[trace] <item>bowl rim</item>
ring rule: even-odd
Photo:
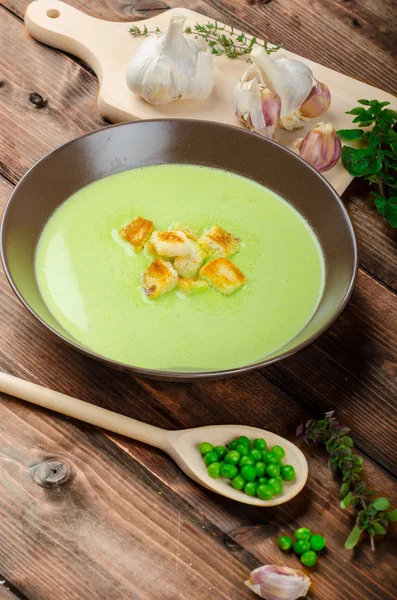
[[[357,240],[351,219],[339,195],[325,177],[291,150],[273,140],[237,126],[202,119],[180,118],[156,118],[111,124],[76,137],[55,148],[43,156],[30,167],[15,186],[5,206],[0,223],[0,255],[6,277],[13,291],[21,303],[35,319],[59,339],[74,349],[87,356],[117,369],[131,372],[135,375],[150,379],[175,380],[184,381],[217,379],[235,376],[271,365],[298,353],[319,338],[338,318],[346,306],[352,294],[357,277],[359,265]],[[353,271],[348,287],[337,309],[318,330],[303,342],[275,357],[261,360],[256,363],[228,369],[209,371],[194,371],[186,372],[144,368],[121,362],[97,353],[73,341],[57,331],[38,315],[25,299],[14,281],[8,265],[5,243],[6,220],[8,211],[22,183],[38,165],[77,141],[110,129],[128,126],[141,125],[145,123],[152,123],[172,124],[181,122],[198,124],[202,123],[206,125],[234,130],[241,135],[254,136],[269,144],[276,146],[300,161],[303,167],[312,171],[327,187],[338,204],[349,230],[353,247]]]

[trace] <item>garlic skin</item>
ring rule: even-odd
[[[206,44],[197,44],[194,40],[186,38],[183,33],[185,20],[183,15],[173,14],[168,29],[163,35],[149,37],[141,43],[128,66],[126,74],[126,81],[130,90],[143,98],[149,103],[157,105],[169,103],[177,100],[192,99],[199,101],[206,99],[211,93],[214,87],[213,60],[211,52]]]
[[[308,97],[313,87],[313,75],[311,69],[301,62],[293,59],[280,58],[272,59],[262,47],[256,47],[251,52],[250,57],[257,68],[261,73],[265,80],[269,82],[269,87],[281,98],[281,110],[280,123],[282,127],[289,130],[293,130],[302,126],[302,121],[308,120],[304,116],[300,114],[299,109]]]
[[[305,597],[311,584],[310,578],[306,576],[303,572],[288,567],[273,565],[265,565],[251,572],[250,579],[244,583],[255,593],[260,597],[266,600],[297,600],[298,598]]]
[[[308,118],[316,118],[324,114],[328,110],[331,103],[331,95],[328,87],[323,83],[316,81],[315,85],[312,88],[311,92],[302,105],[299,112],[301,116]]]
[[[333,168],[340,158],[342,147],[341,141],[338,137],[332,124],[321,122],[306,135],[306,136],[295,141],[294,145],[299,151],[299,156],[320,172],[325,172]]]
[[[281,106],[281,100],[277,94],[264,86],[262,77],[260,73],[254,66],[250,66],[247,70],[234,90],[233,101],[233,111],[246,126],[250,130],[268,138],[274,138],[275,132],[279,125]]]

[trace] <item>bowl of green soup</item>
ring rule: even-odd
[[[209,122],[189,120],[157,120],[114,125],[78,138],[49,153],[23,177],[9,200],[3,216],[1,235],[2,259],[9,282],[23,305],[54,335],[88,356],[143,377],[180,380],[225,377],[271,364],[301,350],[324,332],[341,312],[350,296],[357,270],[357,247],[352,225],[340,198],[326,180],[296,155],[276,143],[241,129]]]

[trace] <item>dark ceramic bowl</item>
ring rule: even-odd
[[[123,369],[144,377],[179,380],[220,378],[262,367],[288,357],[308,345],[326,330],[345,307],[353,287],[357,268],[357,246],[351,222],[338,195],[322,176],[297,156],[278,144],[241,129],[209,122],[193,120],[158,120],[127,123],[106,128],[80,137],[51,152],[36,164],[22,179],[11,196],[4,213],[1,232],[1,249],[5,272],[14,291],[26,308],[51,332],[74,348],[111,366]],[[79,189],[103,177],[127,169],[164,163],[181,163],[211,166],[230,171],[250,178],[270,188],[289,201],[310,224],[320,241],[326,261],[326,282],[322,299],[313,317],[297,337],[275,354],[254,364],[223,371],[186,373],[144,369],[120,363],[101,356],[80,345],[56,322],[43,301],[36,284],[34,269],[35,247],[44,225],[58,206]]]

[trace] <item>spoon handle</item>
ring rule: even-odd
[[[167,452],[169,448],[168,439],[169,432],[165,430],[139,421],[89,403],[10,375],[0,371],[0,391],[40,406],[113,432],[159,448]]]

